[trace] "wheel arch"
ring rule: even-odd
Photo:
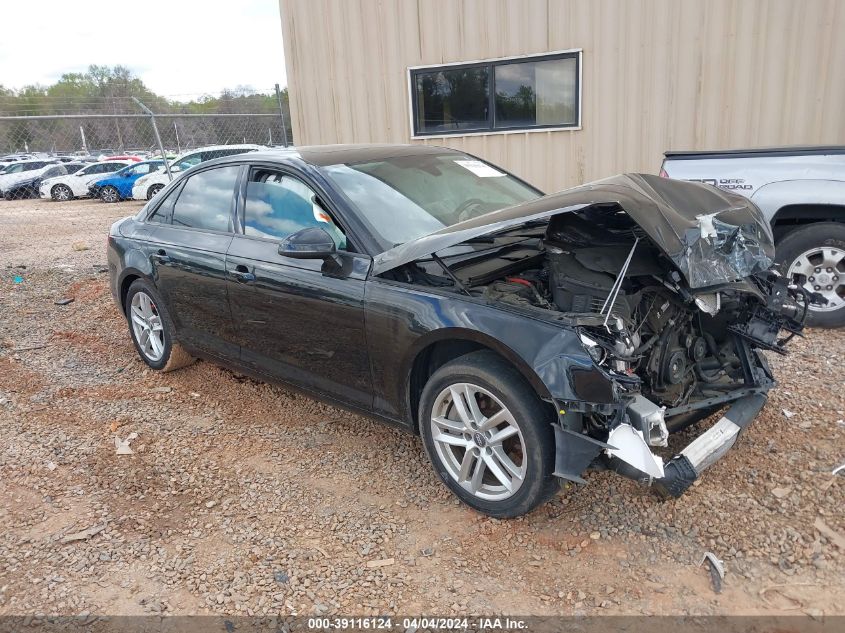
[[[803,203],[787,204],[779,208],[772,218],[771,224],[774,229],[780,229],[781,236],[793,229],[811,224],[826,222],[832,222],[845,223],[845,201],[841,204],[833,203]]]
[[[125,258],[126,264],[118,279],[117,289],[121,313],[125,315],[125,308],[126,298],[130,287],[133,282],[138,279],[142,279],[154,285],[154,283],[149,272],[145,272],[144,265],[146,262],[141,251],[127,251]]]
[[[761,209],[774,230],[776,241],[792,231],[806,225],[822,222],[845,222],[845,181],[815,179],[811,180],[792,180],[775,182],[762,186],[752,195],[752,199]]]
[[[431,332],[426,336],[420,338],[408,355],[402,375],[407,376],[404,393],[404,403],[407,408],[407,417],[415,433],[419,432],[418,412],[421,393],[430,376],[440,367],[461,356],[477,351],[487,350],[495,353],[515,368],[525,379],[540,399],[551,400],[551,395],[546,386],[533,369],[516,352],[496,338],[479,331],[460,328],[445,328]]]

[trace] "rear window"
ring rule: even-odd
[[[219,231],[231,231],[231,211],[235,186],[240,168],[236,165],[206,170],[189,177],[182,188],[173,208],[172,224],[181,227]]]

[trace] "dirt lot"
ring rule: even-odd
[[[457,504],[430,471],[419,439],[275,387],[256,383],[205,362],[166,376],[148,371],[138,358],[108,290],[104,253],[106,229],[114,219],[137,211],[138,203],[0,201],[0,525],[0,614],[282,613],[431,614],[608,614],[845,613],[845,479],[830,474],[845,458],[845,332],[812,332],[794,344],[789,358],[771,358],[782,384],[737,447],[680,500],[663,503],[636,484],[606,473],[590,474],[587,486],[569,489],[528,517],[511,521],[489,520]],[[707,549],[726,561],[724,591],[717,596],[700,561]],[[136,433],[133,455],[116,455],[114,438]],[[67,306],[53,304],[61,298],[75,299]],[[690,436],[673,439],[677,450]]]

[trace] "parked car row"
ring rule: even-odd
[[[194,149],[176,156],[169,164],[171,176],[167,173],[163,159],[159,157],[145,160],[136,151],[118,155],[102,156],[99,161],[90,157],[53,156],[35,159],[23,154],[5,156],[0,162],[0,196],[8,200],[36,197],[58,201],[65,201],[86,197],[97,198],[110,203],[128,199],[148,200],[170,182],[171,177],[193,166],[211,159],[263,149],[261,145],[242,144],[210,146]]]

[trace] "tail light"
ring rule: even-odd
[[[669,178],[669,176],[665,169],[662,166],[659,172],[659,176],[665,178]]]

